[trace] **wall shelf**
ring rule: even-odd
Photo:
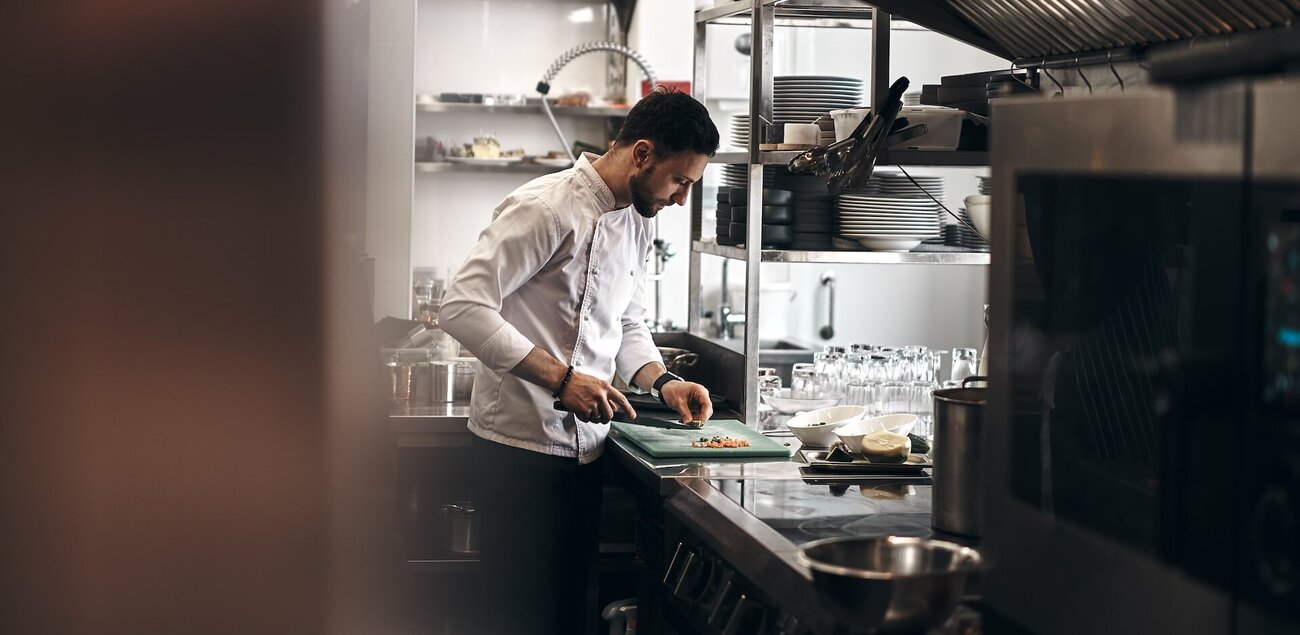
[[[955,167],[983,167],[988,165],[989,155],[987,151],[942,151],[920,150],[885,150],[878,159],[877,165],[930,166]],[[760,153],[760,163],[767,165],[786,165],[802,151],[769,151]],[[710,159],[710,163],[723,164],[749,164],[749,153],[745,151],[723,151],[717,153]]]
[[[406,565],[407,571],[412,574],[426,575],[435,574],[464,573],[476,571],[479,566],[479,558],[470,556],[453,558],[422,560],[407,560]]]
[[[560,171],[567,168],[520,162],[504,165],[478,165],[462,163],[444,162],[421,162],[417,161],[414,166],[417,173],[442,173],[447,172],[470,173],[503,173],[540,175]]]
[[[990,264],[990,254],[982,252],[896,252],[835,250],[817,251],[762,249],[760,253],[760,262],[842,264],[938,265],[962,265],[981,266]],[[692,249],[700,253],[743,261],[747,259],[747,250],[743,247],[721,245],[710,241],[697,240],[692,242]]]
[[[535,99],[521,105],[502,105],[471,103],[443,102],[432,100],[427,96],[421,96],[416,99],[416,112],[431,113],[471,113],[490,114],[494,113],[513,114],[543,114],[542,106]],[[624,107],[564,107],[552,106],[551,110],[557,116],[596,117],[625,117],[630,108]]]

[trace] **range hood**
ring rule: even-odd
[[[965,42],[1009,60],[1018,60],[1030,66],[1040,59],[1063,55],[1130,48],[1288,26],[1300,20],[1300,0],[871,0],[870,4],[899,17]]]

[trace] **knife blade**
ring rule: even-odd
[[[628,424],[674,430],[679,430],[698,431],[703,427],[703,423],[697,426],[653,417],[643,416],[632,418],[622,411],[615,411],[612,421],[616,421]],[[558,411],[565,412],[569,412],[562,402],[556,401],[553,406]]]

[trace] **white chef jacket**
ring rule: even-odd
[[[577,458],[583,464],[600,457],[609,425],[577,421],[572,414],[555,411],[551,391],[509,373],[536,346],[580,372],[611,381],[616,371],[630,386],[633,375],[647,363],[663,361],[643,320],[642,300],[653,239],[652,220],[640,216],[632,206],[615,209],[615,197],[590,163],[594,155],[584,154],[572,169],[537,178],[511,193],[499,206],[443,297],[438,320],[441,327],[477,357],[480,363],[473,390],[468,428],[480,438],[551,455]]]

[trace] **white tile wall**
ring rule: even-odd
[[[419,0],[414,79],[417,95],[448,92],[523,94],[536,98],[535,86],[556,58],[578,44],[606,39],[606,3],[589,1],[473,0]],[[534,176],[519,173],[487,174],[448,172],[416,175],[410,227],[411,265],[445,272],[460,265],[501,199]],[[518,114],[420,113],[416,120],[416,135],[431,136],[448,145],[467,142],[480,133],[493,133],[505,149],[521,148],[533,155],[563,148],[543,114]],[[602,52],[578,57],[563,68],[552,84],[552,96],[582,89],[603,97],[606,57]],[[570,144],[576,139],[602,145],[606,137],[602,118],[560,117],[560,123]],[[570,20],[589,17],[590,21]]]

